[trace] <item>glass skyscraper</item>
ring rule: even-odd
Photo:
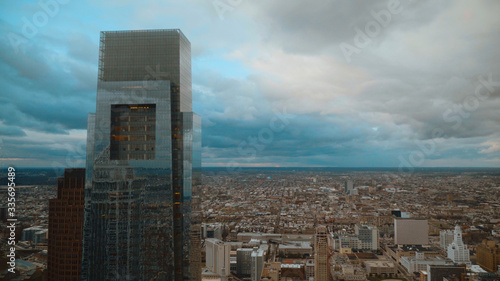
[[[197,189],[201,182],[201,118],[192,112],[191,73],[191,56],[190,43],[179,29],[167,30],[119,31],[101,32],[100,45],[96,113],[88,116],[88,128],[82,273],[82,280],[199,280],[201,275],[199,218]]]

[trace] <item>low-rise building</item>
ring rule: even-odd
[[[428,264],[426,269],[427,275],[427,281],[443,281],[445,277],[449,280],[461,280],[459,281],[465,280],[466,274],[466,266],[444,265],[432,265]]]
[[[428,265],[453,265],[453,262],[448,259],[439,256],[433,257],[425,257],[425,253],[417,253],[412,257],[401,257],[400,261],[402,266],[404,267],[409,274],[413,274],[415,272],[426,270]]]
[[[389,277],[396,276],[397,274],[397,268],[394,262],[386,260],[368,260],[363,262],[367,271],[367,273],[371,276],[378,276]]]

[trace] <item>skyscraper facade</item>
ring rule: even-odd
[[[328,260],[328,240],[327,236],[328,234],[326,226],[319,226],[316,228],[315,241],[315,280],[322,281],[329,281]]]
[[[227,244],[220,240],[215,238],[208,238],[205,240],[206,250],[206,268],[211,272],[217,274],[222,277],[229,275],[230,271],[230,257],[231,245]]]
[[[448,245],[447,253],[449,258],[454,262],[458,264],[462,264],[471,265],[470,257],[470,253],[468,247],[463,243],[462,236],[462,232],[461,227],[457,225],[455,228],[454,234],[454,238],[453,242]]]
[[[192,199],[196,197],[197,189],[201,182],[201,119],[192,112],[191,93],[191,58],[190,43],[179,29],[166,30],[120,31],[101,32],[100,41],[96,114],[89,114],[85,195],[85,219],[82,272],[82,280],[197,280],[201,274],[200,262],[194,253],[200,253],[199,227],[193,222],[191,213],[198,213]]]
[[[448,246],[448,245],[452,243],[454,239],[454,232],[451,230],[443,230],[441,231],[440,232],[440,247],[445,250],[447,250]]]
[[[84,199],[85,169],[66,169],[64,172],[64,177],[58,179],[57,198],[49,200],[49,225],[48,248],[48,276],[49,280],[80,280],[81,272],[83,223]]]
[[[252,263],[251,270],[251,280],[254,281],[260,281],[261,279],[262,272],[264,263],[264,250],[257,247],[254,247],[251,256]]]

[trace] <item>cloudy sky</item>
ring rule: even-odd
[[[99,32],[112,30],[181,28],[192,43],[193,109],[203,117],[203,166],[273,166],[392,167],[500,167],[500,1],[408,1],[291,1],[219,0],[161,1],[107,1],[43,0],[39,1],[2,1],[0,9],[0,79],[3,86],[0,95],[0,166],[34,166],[78,167],[84,164],[87,113],[95,111]]]

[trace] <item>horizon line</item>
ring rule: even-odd
[[[216,168],[225,169],[223,168],[236,169],[246,168],[250,169],[269,168],[330,168],[353,169],[371,169],[375,168],[384,169],[400,169],[400,167],[388,166],[333,166],[229,166],[231,167],[223,166],[203,166],[200,168]],[[422,166],[420,167],[403,167],[403,169],[413,168],[414,169],[444,168],[458,168],[489,169],[500,169],[500,167],[476,166]],[[42,166],[38,167],[28,166],[21,166],[9,165],[11,166],[0,167],[0,169],[11,167],[17,168],[46,169],[71,169],[86,168],[84,167],[56,167]]]

